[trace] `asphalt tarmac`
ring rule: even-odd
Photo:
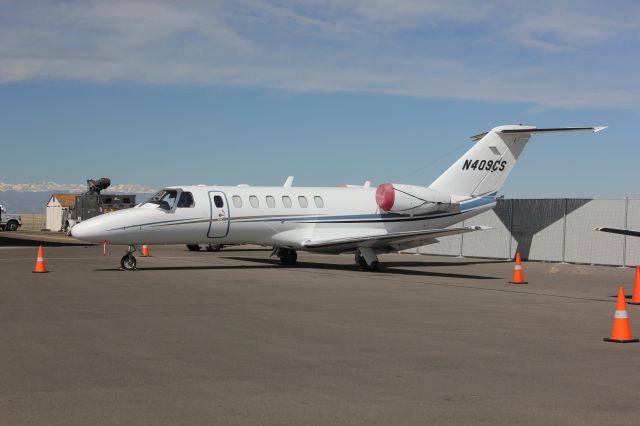
[[[0,247],[0,424],[150,424],[317,425],[482,424],[501,425],[534,424],[640,424],[640,344],[603,343],[611,331],[617,286],[622,285],[631,293],[634,269],[526,262],[523,269],[529,285],[509,285],[513,263],[493,260],[405,255],[383,255],[381,273],[357,271],[351,255],[331,256],[299,253],[300,266],[279,267],[268,251],[255,247],[229,247],[218,253],[189,252],[182,246],[150,247],[152,258],[138,258],[139,271],[127,272],[117,270],[123,247],[109,247],[105,257],[100,246],[45,246],[46,274],[34,274],[35,247]],[[640,336],[640,306],[629,306],[632,331]]]

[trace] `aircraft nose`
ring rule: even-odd
[[[83,241],[96,242],[100,242],[102,233],[97,224],[88,221],[77,224],[71,228],[71,233],[72,237]]]

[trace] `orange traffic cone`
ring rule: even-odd
[[[43,256],[43,250],[42,245],[40,245],[38,251],[37,258],[35,266],[33,273],[45,273],[49,272],[46,269]]]
[[[143,245],[141,251],[141,257],[150,257],[149,250],[147,245]]]
[[[619,287],[617,298],[615,315],[610,339],[606,338],[602,339],[607,342],[626,343],[638,342],[639,340],[632,337],[628,316],[624,291],[623,287]]]
[[[518,252],[517,251],[513,274],[512,281],[509,281],[509,283],[514,284],[526,284],[529,282],[524,281],[524,278],[522,269],[520,253]]]
[[[640,305],[640,266],[636,266],[635,273],[634,285],[632,297],[630,304],[636,305]]]

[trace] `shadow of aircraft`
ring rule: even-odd
[[[519,251],[523,260],[528,260],[534,235],[593,200],[590,199],[499,199],[494,211],[507,230],[511,230],[511,234],[516,242],[516,251]],[[541,212],[532,216],[531,212]]]
[[[277,259],[270,258],[266,259],[262,258],[254,258],[226,256],[225,259],[243,261],[271,265],[271,267],[291,269],[312,269],[323,270],[344,271],[359,272],[368,274],[385,273],[414,276],[429,276],[449,278],[490,280],[493,279],[503,279],[503,277],[498,277],[478,275],[450,273],[427,271],[402,269],[398,269],[398,266],[408,266],[407,263],[415,264],[415,266],[429,266],[429,262],[384,262],[380,267],[379,272],[360,271],[356,265],[323,263],[299,262],[295,265],[281,265]],[[458,263],[453,262],[447,265],[454,266]]]
[[[90,246],[93,244],[81,242],[64,242],[45,240],[38,239],[18,238],[6,235],[2,235],[0,238],[0,247],[37,247],[41,245],[45,247],[77,247]]]

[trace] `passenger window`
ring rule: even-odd
[[[303,208],[307,208],[308,204],[308,202],[305,196],[299,196],[298,199],[299,205]]]
[[[257,197],[252,195],[249,198],[250,203],[253,208],[258,208],[259,204],[259,201]]]
[[[179,199],[177,207],[180,208],[190,208],[194,206],[194,202],[192,194],[189,192],[182,192]]]
[[[222,196],[216,195],[214,197],[214,203],[217,208],[221,208],[224,207],[224,204]]]
[[[314,199],[315,204],[317,208],[322,208],[324,207],[324,203],[322,198],[319,196],[315,196]]]
[[[271,208],[275,208],[275,200],[273,196],[266,196],[266,202],[268,207]]]
[[[240,196],[234,195],[232,198],[233,203],[236,208],[241,208],[242,206],[242,200]]]
[[[290,197],[288,196],[283,196],[282,199],[283,205],[287,208],[291,208],[292,206],[292,202]]]

